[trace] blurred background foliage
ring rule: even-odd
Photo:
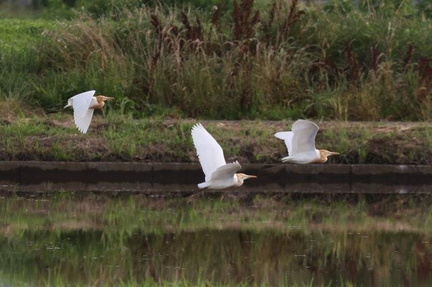
[[[85,11],[95,16],[109,15],[116,11],[119,7],[130,9],[139,8],[148,5],[161,5],[184,7],[185,5],[205,9],[211,9],[215,6],[224,9],[228,9],[235,0],[165,0],[161,1],[149,0],[95,0],[91,1],[83,0],[0,0],[0,7],[4,10],[12,11],[21,10],[31,10],[31,12],[45,12],[45,14],[52,15],[49,11],[57,13],[62,12],[59,10],[65,10],[57,16],[70,16],[70,9],[75,9]],[[317,3],[324,4],[327,10],[335,10],[349,12],[355,9],[367,12],[371,9],[378,10],[380,9],[389,12],[402,9],[409,13],[415,13],[419,12],[426,16],[430,17],[432,12],[432,0],[333,0],[304,0],[303,2],[308,5]],[[262,5],[270,4],[270,0],[258,0]]]
[[[158,114],[180,117],[199,117],[213,119],[275,119],[304,117],[324,119],[355,120],[430,120],[432,110],[432,1],[382,0],[355,1],[215,0],[168,1],[122,0],[101,1],[63,0],[2,0],[0,26],[0,99],[14,100],[41,107],[48,113],[59,110],[67,98],[84,90],[95,89],[100,92],[117,98],[114,108],[142,117]]]

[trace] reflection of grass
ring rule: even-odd
[[[3,198],[0,202],[0,269],[14,274],[20,269],[19,279],[38,278],[40,284],[46,286],[89,286],[249,286],[254,284],[279,286],[283,281],[289,286],[354,286],[365,285],[367,278],[359,277],[356,270],[374,270],[378,285],[385,286],[393,282],[386,274],[396,269],[407,273],[420,270],[428,263],[431,209],[426,202],[411,201],[400,197],[372,203],[366,200],[354,201],[345,200],[328,202],[324,200],[306,199],[299,201],[256,197],[249,205],[239,200],[217,199],[198,199],[190,203],[185,199],[158,200],[138,196],[112,199],[100,196],[60,193],[48,199],[38,200],[18,198]]]
[[[146,231],[160,234],[169,231],[196,230],[205,228],[216,229],[237,228],[255,230],[289,230],[294,228],[310,229],[359,231],[364,230],[384,230],[393,231],[400,230],[429,232],[432,219],[432,210],[425,204],[395,197],[390,200],[369,204],[363,200],[353,203],[345,200],[326,203],[316,200],[309,200],[281,202],[268,198],[256,197],[251,205],[245,206],[239,201],[217,199],[197,200],[189,203],[184,199],[156,200],[138,196],[111,200],[105,197],[89,196],[72,196],[59,194],[50,199],[40,200],[17,198],[3,199],[0,215],[4,223],[1,233],[6,234],[16,234],[26,230],[53,230],[102,229],[108,232],[112,230],[129,233],[145,228]]]

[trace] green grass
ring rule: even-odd
[[[41,37],[46,30],[51,30],[58,26],[55,21],[51,21],[42,19],[15,19],[0,19],[0,35],[1,39],[0,44],[1,51],[7,55],[6,53],[10,52],[17,53],[27,50],[28,46],[33,47],[38,43],[34,41],[42,38]]]
[[[84,135],[79,133],[73,123],[72,110],[63,110],[45,115],[43,110],[20,106],[20,102],[10,99],[0,103],[0,111],[4,117],[0,125],[0,160],[86,161],[142,161],[165,162],[198,162],[190,133],[191,128],[199,120],[155,117],[143,119],[136,119],[129,114],[120,114],[121,108],[116,110],[115,101],[108,103],[105,115],[96,111],[88,132]],[[317,122],[320,127],[316,140],[316,147],[340,152],[340,156],[330,158],[329,163],[366,164],[432,164],[432,155],[430,151],[432,140],[429,123],[359,122],[331,121],[333,122]],[[225,156],[228,161],[238,160],[242,163],[255,163],[276,164],[287,153],[285,144],[273,136],[278,131],[290,130],[293,121],[201,121],[223,148]]]
[[[0,88],[0,99],[11,98],[40,107],[49,112],[59,109],[67,98],[85,90],[94,89],[103,94],[114,96],[119,100],[115,108],[139,118],[150,116],[170,115],[208,119],[268,119],[275,120],[304,117],[331,120],[399,120],[422,121],[430,119],[431,105],[430,65],[432,37],[431,30],[432,21],[427,10],[412,6],[408,0],[399,6],[383,0],[377,5],[354,7],[345,2],[335,1],[328,5],[308,4],[275,0],[265,6],[261,1],[241,0],[242,10],[228,5],[222,13],[185,6],[166,6],[152,5],[136,8],[137,1],[130,1],[127,10],[109,6],[108,13],[80,14],[70,20],[51,21],[38,19],[4,20],[0,21],[2,55],[0,59],[0,79],[3,84]]]

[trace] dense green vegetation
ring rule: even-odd
[[[56,111],[63,106],[67,98],[82,91],[93,89],[117,99],[114,108],[137,117],[160,115],[214,119],[277,119],[301,117],[344,120],[429,120],[431,115],[432,63],[432,22],[426,1],[415,7],[412,1],[361,1],[358,7],[350,1],[330,1],[325,5],[312,2],[243,0],[223,5],[219,9],[208,7],[198,8],[186,4],[171,6],[165,6],[128,1],[128,5],[115,5],[98,12],[77,3],[70,20],[0,20],[0,100],[24,102],[43,108],[45,112]]]

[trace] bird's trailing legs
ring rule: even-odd
[[[194,199],[200,195],[204,195],[204,193],[205,189],[197,189],[199,190],[194,190],[192,194],[187,196],[188,200],[190,200]]]

